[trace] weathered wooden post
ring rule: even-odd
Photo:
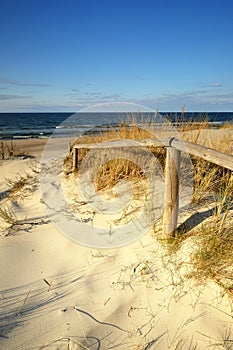
[[[74,146],[73,151],[73,171],[76,171],[78,167],[78,148],[75,148]]]
[[[167,149],[166,159],[165,178],[165,193],[164,202],[163,225],[163,236],[166,238],[174,236],[177,226],[179,206],[179,179],[180,157],[180,151],[170,146]]]

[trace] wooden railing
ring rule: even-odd
[[[203,159],[233,171],[233,156],[196,144],[174,138],[165,139],[147,139],[137,140],[137,145],[131,140],[127,140],[113,141],[105,143],[93,144],[76,144],[73,148],[73,171],[77,170],[78,166],[78,153],[79,149],[104,149],[144,147],[166,147],[167,151],[166,157],[165,176],[165,189],[164,200],[163,223],[163,231],[166,236],[173,236],[177,228],[178,215],[179,209],[179,180],[180,160],[181,151],[185,151],[185,152]]]

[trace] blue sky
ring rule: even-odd
[[[229,0],[189,0],[146,0],[142,1],[120,0],[39,0],[1,0],[0,25],[0,112],[45,111],[69,111],[74,112],[95,104],[110,102],[131,102],[162,111],[180,111],[184,105],[187,111],[233,111],[233,2]]]

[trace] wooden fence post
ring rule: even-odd
[[[165,178],[165,195],[164,202],[163,225],[163,234],[166,238],[174,236],[177,225],[179,205],[179,179],[180,157],[180,151],[174,148],[169,146],[167,149],[166,159]]]
[[[79,152],[78,148],[75,148],[74,146],[73,151],[73,171],[76,171],[78,167],[78,150]]]

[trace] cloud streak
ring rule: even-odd
[[[82,95],[78,96],[75,94],[68,94],[72,97],[72,101],[74,101],[82,103],[101,103],[112,101],[112,102],[122,100],[124,100],[122,94],[105,94],[101,92],[87,92],[89,91],[85,92]]]
[[[3,100],[9,100],[20,99],[31,98],[31,96],[14,95],[7,94],[0,94],[0,101]]]
[[[217,103],[225,102],[229,103],[233,103],[233,94],[232,92],[228,93],[222,93],[216,94],[210,93],[207,91],[189,91],[191,92],[186,92],[178,94],[167,94],[160,96],[162,97],[157,98],[157,101],[163,102],[171,100],[182,101],[192,101],[208,103],[214,102]]]
[[[123,93],[108,94],[98,91],[88,91],[80,93],[80,92],[69,94],[70,98],[70,103],[74,106],[82,108],[97,104],[113,102],[124,102],[133,103],[148,107],[154,110],[157,108],[162,111],[180,111],[184,105],[187,111],[197,111],[204,110],[208,111],[215,110],[220,110],[226,104],[230,109],[233,104],[233,92],[222,92],[222,90],[215,90],[215,88],[219,88],[223,85],[215,83],[217,84],[206,85],[202,85],[199,89],[181,92],[179,93],[166,93],[159,95],[150,96],[142,98],[136,98],[132,96],[127,98]]]
[[[184,105],[189,111],[202,110],[206,110],[206,111],[222,109],[223,106],[228,106],[228,108],[233,108],[233,92],[219,93],[213,93],[208,90],[197,90],[195,91],[189,91],[178,93],[165,94],[148,98],[140,99],[132,99],[131,101],[154,109],[158,107],[159,110],[168,111],[180,111]]]
[[[0,84],[4,84],[18,86],[22,86],[39,87],[47,87],[50,85],[48,84],[44,84],[28,82],[23,82],[11,80],[10,79],[0,78]]]
[[[202,87],[207,88],[219,88],[224,86],[220,83],[214,83],[212,84],[206,84],[202,85]]]

